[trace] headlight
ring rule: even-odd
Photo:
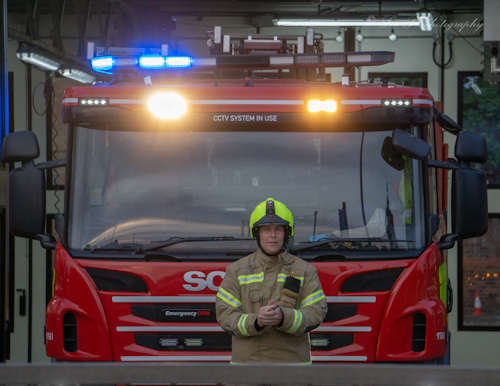
[[[313,99],[308,101],[307,107],[308,111],[312,113],[316,113],[322,111],[330,113],[332,113],[336,112],[337,108],[337,103],[336,101],[331,99],[323,100],[322,100]]]
[[[154,116],[161,119],[178,119],[186,113],[187,109],[187,104],[185,100],[178,94],[174,92],[162,92],[153,95],[150,97],[147,104],[149,109]]]

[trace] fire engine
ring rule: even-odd
[[[39,239],[45,248],[54,248],[54,285],[52,298],[46,309],[45,341],[47,356],[62,361],[230,361],[230,336],[217,324],[214,306],[216,293],[228,264],[256,250],[256,241],[249,237],[248,220],[255,205],[270,196],[282,201],[293,211],[296,232],[288,250],[316,266],[328,303],[328,313],[323,323],[311,333],[313,362],[425,362],[445,357],[448,342],[447,315],[451,305],[446,252],[457,240],[480,235],[488,231],[485,174],[474,166],[487,160],[484,138],[464,131],[440,110],[427,89],[383,83],[356,83],[344,77],[339,84],[330,82],[324,68],[380,65],[394,60],[393,52],[324,52],[319,35],[310,30],[303,36],[269,37],[223,35],[220,27],[215,28],[210,39],[211,56],[197,58],[168,54],[166,45],[156,51],[91,47],[91,68],[112,77],[110,82],[66,89],[63,101],[63,117],[68,127],[64,215],[57,215],[58,241],[45,230],[45,169],[61,166],[61,162],[33,163],[39,153],[37,140],[31,132],[16,132],[4,139],[3,160],[14,164],[10,176],[10,230],[14,235]],[[457,135],[454,158],[449,158],[443,139],[443,129]],[[448,170],[452,170],[450,209],[447,204]],[[450,232],[442,224],[451,217]]]

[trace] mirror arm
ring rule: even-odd
[[[63,167],[67,165],[67,160],[65,159],[61,159],[63,160],[54,160],[41,163],[40,163],[34,166],[39,169],[50,169],[54,168]]]
[[[459,169],[460,167],[458,164],[450,162],[437,160],[434,160],[430,159],[432,160],[427,160],[427,166],[430,167],[438,168],[451,169]]]
[[[452,118],[438,110],[436,106],[434,106],[433,109],[434,114],[439,125],[451,134],[456,135],[461,131],[461,128]]]
[[[452,233],[450,234],[446,234],[441,237],[438,243],[438,245],[440,249],[444,250],[452,248],[459,237],[457,234]]]
[[[55,249],[57,242],[54,237],[48,234],[39,234],[35,236],[35,240],[39,240],[43,248],[48,249]]]

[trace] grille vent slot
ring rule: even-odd
[[[387,291],[391,290],[393,285],[403,270],[403,268],[394,268],[396,269],[391,269],[367,272],[352,276],[346,279],[342,285],[341,290],[343,292],[362,292],[383,291]]]
[[[332,322],[351,317],[357,314],[357,304],[328,304],[328,310],[324,322]]]
[[[413,352],[419,352],[424,351],[426,342],[426,318],[425,314],[421,313],[416,313],[413,318],[413,325],[412,348]]]
[[[127,292],[137,292],[144,293],[148,291],[146,283],[139,277],[128,273],[116,271],[93,268],[87,267],[86,269],[100,291]]]
[[[70,352],[77,352],[77,320],[75,314],[70,312],[64,314],[63,321],[63,335],[64,347],[65,351]]]

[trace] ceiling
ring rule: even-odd
[[[114,13],[127,12],[133,12],[137,15],[153,11],[163,15],[184,16],[240,16],[270,14],[281,16],[285,15],[306,16],[329,15],[347,13],[372,13],[377,12],[381,9],[384,13],[399,13],[426,9],[436,12],[480,11],[482,7],[482,1],[474,0],[382,0],[367,0],[363,1],[351,0],[338,1],[318,0],[305,1],[301,0],[252,0],[182,0],[86,0],[8,0],[8,14],[27,14],[34,11],[43,14],[50,14],[54,8],[64,8],[64,13],[69,14],[81,13],[82,9],[86,9],[88,1],[91,13],[104,13],[110,11]]]
[[[209,17],[242,17],[247,26],[261,27],[270,26],[274,17],[294,16],[299,17],[331,17],[339,18],[377,16],[414,16],[416,11],[430,10],[435,16],[462,13],[473,13],[482,17],[482,1],[474,0],[378,0],[360,1],[350,0],[338,1],[316,0],[305,1],[285,0],[157,0],[7,0],[9,37],[34,43],[47,44],[47,48],[60,52],[65,52],[64,38],[79,39],[79,51],[71,54],[83,57],[86,39],[101,40],[101,43],[126,46],[140,35],[147,36],[154,42],[156,36],[164,42],[166,36],[175,31],[178,18],[190,16],[200,21]],[[40,27],[45,22],[44,28]]]

